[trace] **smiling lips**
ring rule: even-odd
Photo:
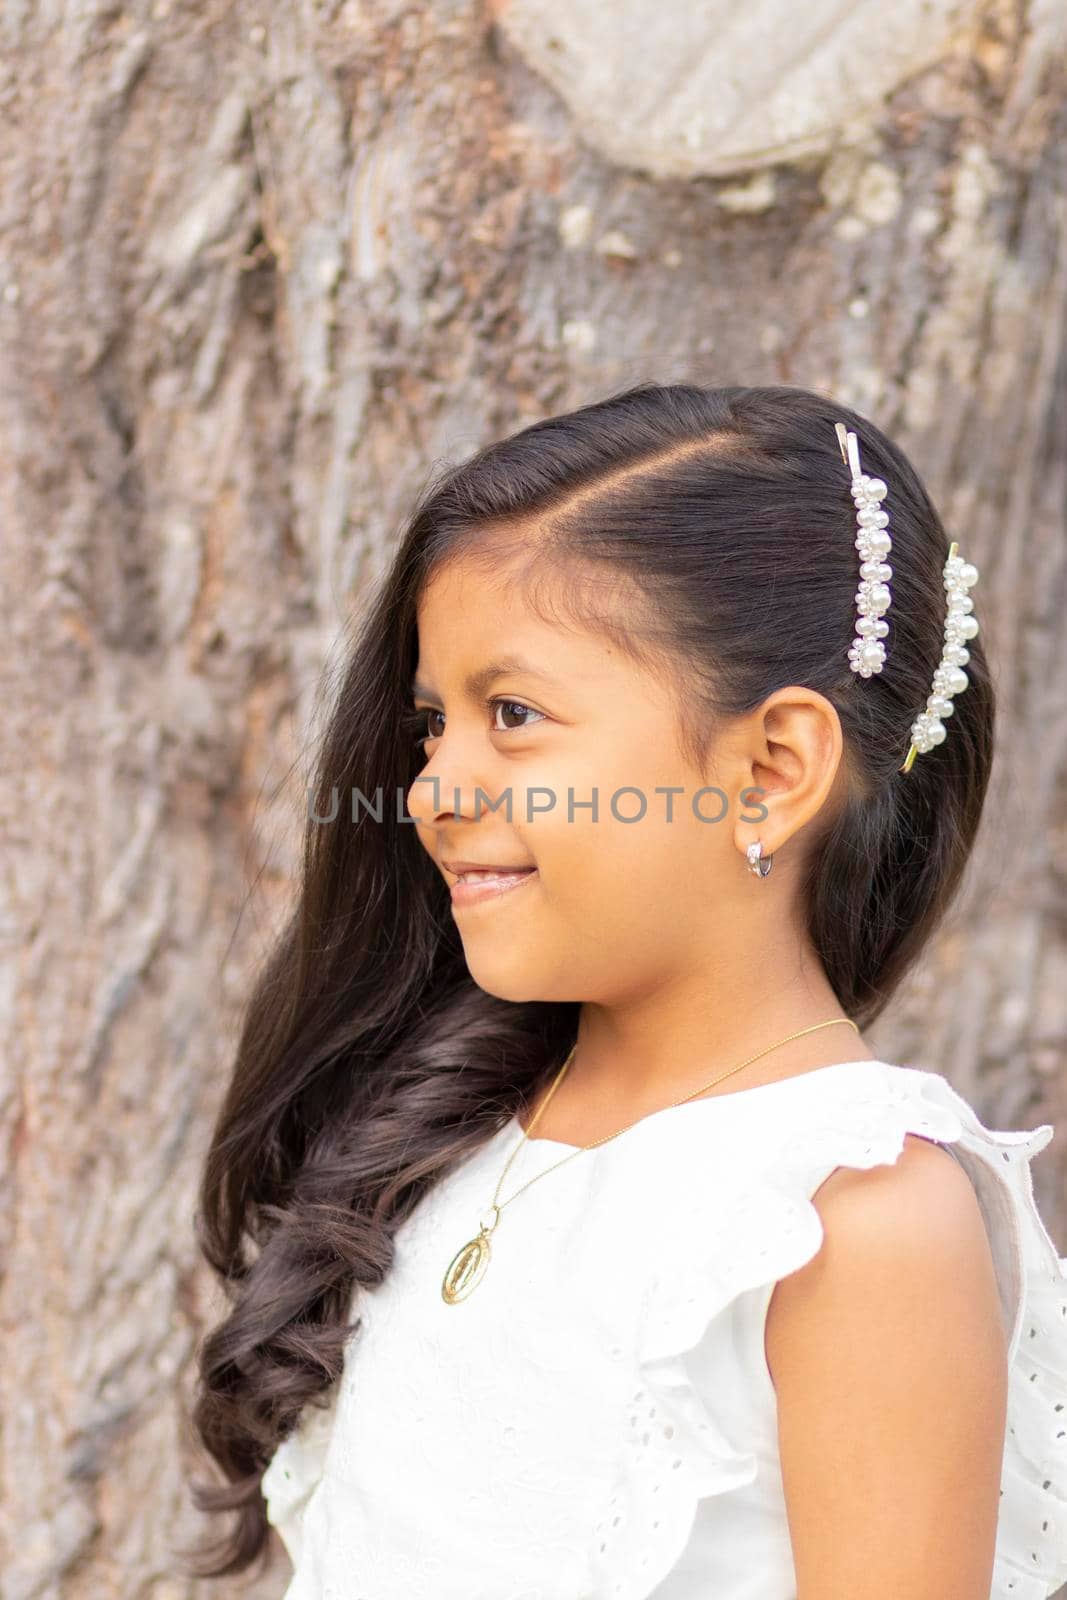
[[[534,867],[480,867],[468,862],[441,862],[450,873],[455,874],[455,880],[451,885],[450,890],[453,906],[466,906],[500,897],[538,875]]]

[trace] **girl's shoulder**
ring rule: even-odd
[[[745,1365],[741,1383],[763,1420],[773,1424],[775,1395],[764,1354],[764,1323],[774,1285],[815,1257],[823,1242],[823,1226],[813,1196],[828,1176],[840,1168],[867,1169],[896,1163],[912,1134],[933,1141],[949,1151],[971,1179],[989,1239],[1008,1344],[1009,1404],[993,1596],[1014,1600],[1043,1600],[1067,1580],[1067,1259],[1061,1258],[1035,1202],[1031,1160],[1053,1140],[1055,1128],[1047,1123],[1028,1130],[987,1127],[967,1098],[937,1072],[875,1060],[840,1064],[741,1095],[729,1110],[733,1169],[729,1186],[709,1182],[707,1210],[695,1205],[683,1247],[667,1265],[650,1300],[646,1353],[649,1369],[668,1381],[669,1363],[680,1358],[723,1379],[739,1358]],[[685,1129],[700,1138],[705,1128]]]
[[[672,1284],[685,1287],[692,1327],[675,1333],[682,1338],[716,1310],[692,1286],[715,1281],[724,1304],[742,1290],[763,1289],[768,1301],[775,1282],[811,1260],[823,1243],[823,1226],[814,1198],[824,1181],[840,1168],[863,1170],[897,1163],[911,1135],[939,1144],[963,1167],[975,1191],[994,1257],[1010,1360],[1015,1364],[1023,1351],[1048,1354],[1062,1388],[1067,1386],[1067,1259],[1061,1258],[1036,1204],[1031,1162],[1055,1137],[1052,1123],[1029,1129],[998,1129],[985,1124],[972,1104],[938,1072],[876,1060],[836,1064],[724,1099],[725,1113],[659,1130],[652,1138],[665,1191],[681,1217],[676,1248],[665,1250],[653,1298],[666,1322],[674,1316]],[[1058,1395],[1047,1408],[1067,1466],[1067,1408],[1057,1409]],[[1041,1375],[1034,1371],[1026,1380],[1037,1392]]]

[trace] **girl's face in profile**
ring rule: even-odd
[[[412,697],[425,764],[406,797],[420,840],[450,887],[458,880],[452,861],[532,870],[514,885],[466,902],[453,896],[452,909],[472,978],[485,991],[509,1000],[617,1002],[701,969],[719,941],[729,940],[733,898],[744,893],[746,872],[737,817],[753,810],[726,787],[693,798],[712,781],[691,767],[676,740],[677,709],[665,681],[648,674],[604,637],[542,620],[524,602],[518,585],[507,586],[506,564],[490,576],[481,564],[455,559],[425,587],[418,611],[419,655]]]

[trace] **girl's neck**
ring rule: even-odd
[[[583,1145],[680,1100],[717,1078],[723,1081],[707,1091],[708,1096],[756,1087],[827,1065],[875,1057],[860,1035],[847,1021],[829,987],[792,995],[780,993],[764,1007],[735,1008],[712,1017],[698,1011],[667,1010],[654,1020],[588,1003],[582,1007],[574,1057],[534,1130],[534,1136]],[[552,1074],[540,1088],[521,1124],[527,1128],[552,1082]],[[784,1042],[788,1036],[836,1018],[841,1020]],[[758,1057],[736,1071],[731,1071],[751,1056]]]

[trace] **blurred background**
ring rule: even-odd
[[[997,766],[983,834],[964,892],[926,964],[871,1034],[879,1054],[945,1074],[992,1127],[1058,1126],[1033,1178],[1062,1254],[1067,1234],[1067,17],[1062,0],[744,0],[510,0],[509,4],[227,0],[44,1],[4,8],[0,70],[0,758],[0,1124],[3,1134],[0,1584],[5,1600],[160,1600],[284,1589],[286,1559],[252,1586],[181,1579],[171,1549],[200,1531],[184,1485],[192,1461],[185,1426],[197,1339],[222,1309],[193,1244],[195,1185],[249,979],[286,904],[301,842],[309,745],[340,631],[384,568],[412,498],[431,467],[536,419],[641,380],[798,384],[834,394],[901,440],[980,580],[978,609],[1000,696]]]

